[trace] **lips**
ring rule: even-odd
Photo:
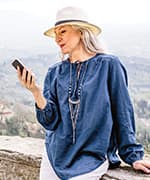
[[[66,45],[64,44],[61,44],[59,45],[61,49],[62,48]]]

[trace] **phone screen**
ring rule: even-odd
[[[22,74],[24,67],[23,63],[17,59],[15,59],[12,63],[12,64],[16,70],[17,68],[17,66],[19,66],[21,73]]]

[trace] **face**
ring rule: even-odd
[[[57,27],[55,30],[55,36],[56,34],[55,40],[58,45],[60,48],[63,54],[70,54],[74,52],[79,50],[81,45],[81,40],[80,42],[81,36],[81,32],[78,30],[69,25],[64,25],[66,26]]]

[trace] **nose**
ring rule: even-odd
[[[56,35],[55,38],[56,43],[59,44],[61,42],[62,38],[60,35]]]

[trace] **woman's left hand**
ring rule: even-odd
[[[139,161],[135,161],[133,164],[133,168],[136,170],[140,170],[144,172],[145,173],[149,174],[150,172],[150,162],[149,162],[145,160],[137,160]]]

